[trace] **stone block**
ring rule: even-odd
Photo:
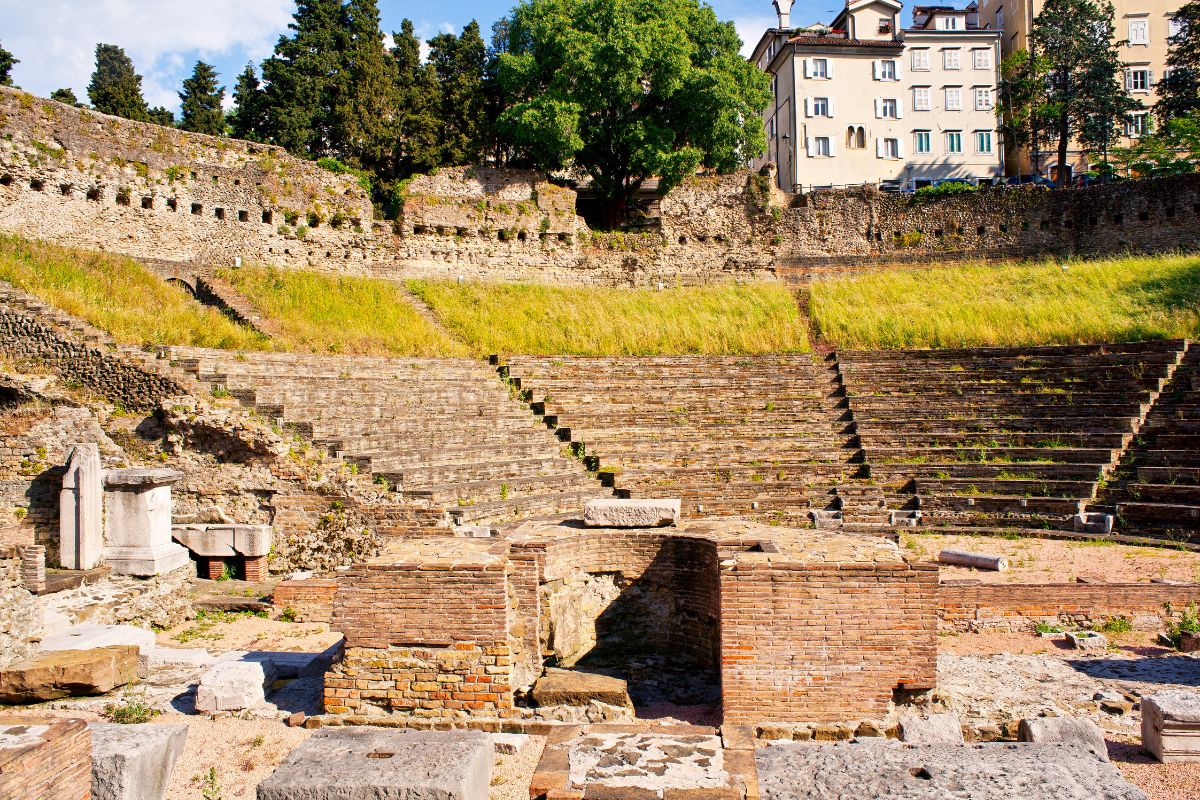
[[[1140,699],[1142,717],[1141,730],[1143,748],[1163,763],[1188,762],[1200,762],[1200,693],[1181,690],[1166,690]]]
[[[146,577],[164,574],[191,564],[188,551],[171,540],[171,485],[183,477],[177,470],[134,468],[111,470],[105,475],[106,539],[105,559],[114,573]]]
[[[363,728],[321,729],[293,751],[266,781],[258,786],[258,800],[454,800],[487,800],[495,751],[487,734],[475,731],[398,731]]]
[[[1094,631],[1066,632],[1067,638],[1075,649],[1090,651],[1106,651],[1108,644],[1107,638],[1104,635]]]
[[[129,645],[137,647],[140,655],[147,658],[153,653],[156,647],[156,637],[152,630],[129,625],[103,625],[92,623],[80,623],[54,635],[43,638],[41,648],[45,651],[74,650],[85,650],[120,645]]]
[[[268,659],[219,662],[210,668],[201,678],[196,691],[195,707],[198,712],[233,711],[246,709],[265,702],[266,689],[276,679],[276,671],[272,662]]]
[[[1101,761],[1110,761],[1103,733],[1095,723],[1084,717],[1044,717],[1021,719],[1018,730],[1018,740],[1022,742],[1040,743],[1053,742],[1075,743],[1092,750]]]
[[[0,704],[27,704],[75,696],[100,695],[131,682],[137,677],[138,663],[138,652],[136,647],[124,645],[83,650],[66,650],[43,653],[33,658],[15,663],[0,672]]]
[[[670,526],[678,523],[681,513],[681,501],[677,499],[599,499],[586,502],[584,510],[584,524],[588,527],[635,528],[648,528]]]
[[[1114,526],[1114,516],[1106,513],[1090,512],[1076,514],[1073,518],[1073,528],[1075,532],[1099,534],[1111,534]]]
[[[586,706],[593,701],[619,707],[632,708],[626,680],[591,673],[551,669],[534,683],[531,696],[538,707],[561,705]]]
[[[228,558],[237,556],[254,557],[265,557],[270,551],[272,540],[272,528],[268,525],[202,524],[172,525],[172,538],[198,556],[209,558]]]
[[[525,747],[529,742],[529,735],[525,734],[509,733],[493,733],[489,735],[492,741],[495,752],[499,754],[512,755],[517,753]]]
[[[64,569],[87,570],[98,566],[104,561],[103,499],[102,466],[98,446],[93,443],[76,444],[69,455],[59,497],[60,563]]]
[[[164,800],[172,772],[186,742],[188,730],[186,725],[137,724],[132,725],[93,723],[89,725],[92,739],[93,759],[92,800]]]
[[[955,714],[937,714],[924,718],[912,716],[902,718],[900,722],[900,737],[903,742],[914,744],[964,744],[964,739],[960,721]]]
[[[0,798],[7,800],[77,800],[90,797],[92,767],[90,736],[85,722],[80,719],[51,718],[28,716],[0,716]]]

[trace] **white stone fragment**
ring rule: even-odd
[[[1143,748],[1162,763],[1191,762],[1200,762],[1200,693],[1183,690],[1166,690],[1140,699],[1142,721],[1141,731]]]
[[[925,718],[910,716],[901,718],[900,723],[901,740],[907,743],[920,744],[963,744],[964,740],[960,721],[955,714],[936,714]]]
[[[584,524],[588,527],[641,528],[670,526],[678,523],[681,513],[681,501],[677,499],[599,499],[586,502],[584,510]]]
[[[1018,729],[1018,741],[1033,743],[1076,743],[1094,752],[1099,760],[1106,762],[1110,760],[1102,730],[1093,721],[1080,717],[1041,717],[1022,719]]]
[[[195,708],[199,712],[234,711],[250,708],[265,702],[266,688],[275,680],[276,672],[270,659],[219,662],[213,666],[202,676],[196,692]]]

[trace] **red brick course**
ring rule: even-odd
[[[47,726],[30,743],[0,750],[0,799],[9,800],[89,800],[91,796],[92,772],[91,737],[85,721],[76,719],[55,719],[0,716],[0,730],[15,733],[28,726],[35,734],[38,726]]]
[[[296,622],[331,622],[334,598],[337,587],[337,581],[333,579],[307,579],[305,580],[286,580],[276,585],[273,591],[272,600],[273,605],[278,612],[289,609],[293,612]]]
[[[1148,614],[1165,615],[1165,604],[1170,603],[1176,612],[1193,603],[1200,603],[1200,585],[1132,584],[980,584],[945,584],[938,588],[939,627],[946,632],[970,630],[975,627],[1028,627],[1038,620],[1055,619],[1082,624],[1123,616],[1130,617]]]

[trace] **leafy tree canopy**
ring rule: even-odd
[[[50,96],[51,100],[74,106],[79,106],[80,104],[77,97],[72,89],[68,88],[61,88],[53,91]]]
[[[0,44],[0,85],[7,86],[12,86],[11,70],[19,62],[12,53],[6,50]]]
[[[122,48],[108,44],[98,44],[96,48],[96,67],[88,87],[88,95],[94,109],[100,112],[139,121],[150,121],[150,115],[141,90],[142,77],[136,73],[132,62]]]
[[[225,131],[225,117],[223,107],[225,88],[218,85],[218,76],[213,66],[201,61],[197,61],[191,76],[183,82],[182,90],[179,94],[181,105],[180,127],[185,130],[212,135],[222,135]]]
[[[1156,86],[1159,97],[1155,110],[1160,122],[1164,123],[1173,118],[1185,116],[1200,111],[1200,2],[1193,1],[1182,6],[1173,16],[1180,26],[1178,33],[1170,38],[1166,73]]]
[[[245,69],[238,78],[233,91],[234,108],[229,114],[229,124],[231,135],[236,138],[254,141],[263,141],[266,134],[266,116],[264,95],[254,64],[247,64]]]
[[[499,83],[512,102],[499,119],[500,131],[518,154],[542,169],[552,170],[574,165],[587,172],[608,205],[611,223],[623,218],[633,194],[648,177],[659,175],[662,194],[702,167],[730,172],[766,147],[761,114],[770,101],[768,78],[739,54],[741,43],[731,23],[718,21],[712,9],[696,0],[525,0],[513,11],[508,28],[508,50],[499,57]]]

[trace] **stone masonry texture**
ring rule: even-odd
[[[92,774],[91,736],[85,721],[76,719],[50,719],[31,717],[0,717],[0,797],[28,800],[88,800],[91,796]]]

